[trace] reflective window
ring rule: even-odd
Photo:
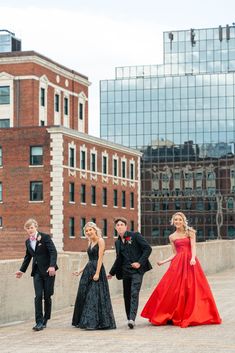
[[[0,86],[0,105],[3,104],[10,104],[10,87],[8,86]]]

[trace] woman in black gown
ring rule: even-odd
[[[101,232],[94,222],[89,222],[85,225],[84,230],[85,234],[88,239],[88,248],[87,250],[89,261],[82,270],[73,273],[78,276],[82,273],[79,285],[73,314],[72,325],[79,328],[86,329],[112,329],[116,328],[110,296],[108,284],[105,269],[103,265],[103,257],[105,248],[105,244],[104,240],[101,236]]]

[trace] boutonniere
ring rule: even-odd
[[[39,243],[41,239],[41,235],[38,235],[37,240]]]
[[[131,236],[126,236],[125,239],[126,243],[131,244],[132,242]]]

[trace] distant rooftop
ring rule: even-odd
[[[6,29],[0,29],[0,53],[3,52],[12,52],[21,51],[21,40],[15,37],[15,33],[12,32]]]

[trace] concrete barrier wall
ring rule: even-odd
[[[0,271],[1,275],[0,290],[0,324],[4,324],[34,318],[34,294],[32,278],[30,277],[31,265],[21,279],[16,279],[14,274],[20,267],[22,260],[5,260],[0,262]],[[59,269],[56,276],[55,293],[53,300],[53,310],[59,310],[73,305],[75,301],[79,279],[78,277],[72,275],[72,272],[83,266],[87,261],[87,257],[86,253],[71,253],[67,252],[59,254],[58,261]],[[212,241],[201,243],[197,243],[197,255],[206,274],[211,274],[231,268],[235,266],[235,240],[222,240],[218,241]],[[153,270],[149,271],[144,277],[143,288],[149,288],[155,286],[166,270],[169,264],[158,267],[156,264],[157,259],[163,259],[169,257],[171,253],[170,245],[154,247],[150,260],[153,266]],[[122,293],[122,282],[113,278],[109,281],[111,296],[116,296]],[[105,252],[104,263],[107,273],[111,267],[115,258],[115,253],[112,249]]]

